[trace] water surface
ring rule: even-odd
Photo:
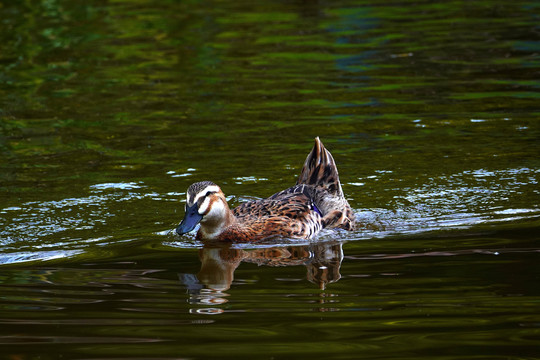
[[[539,286],[540,167],[538,6],[534,1],[406,2],[380,4],[367,1],[298,2],[92,1],[81,4],[60,0],[0,3],[0,253],[0,350],[8,358],[332,358],[535,358],[540,341]],[[320,137],[337,161],[344,190],[360,221],[355,232],[323,233],[316,241],[294,242],[285,239],[261,244],[204,245],[189,235],[180,238],[170,232],[182,219],[185,190],[193,181],[212,180],[223,188],[231,205],[272,194],[293,184],[316,135]]]

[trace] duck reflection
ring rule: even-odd
[[[321,243],[299,246],[288,246],[252,249],[239,249],[233,248],[229,245],[207,245],[199,251],[199,255],[201,263],[201,268],[197,275],[187,274],[181,274],[181,280],[186,285],[191,295],[190,303],[219,304],[226,302],[227,293],[225,293],[231,286],[234,279],[234,272],[242,262],[252,263],[262,266],[280,267],[285,266],[305,266],[307,270],[307,280],[316,285],[319,289],[324,290],[328,284],[338,281],[341,277],[340,268],[343,257],[342,243]]]

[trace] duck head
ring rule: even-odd
[[[192,184],[187,191],[187,198],[184,218],[176,230],[177,234],[181,235],[192,231],[200,222],[201,226],[199,233],[200,237],[204,239],[209,239],[217,237],[233,220],[234,216],[229,208],[224,194],[217,184],[209,181],[205,181]]]

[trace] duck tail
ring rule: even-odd
[[[306,159],[302,170],[297,182],[297,185],[304,184],[322,188],[334,196],[343,197],[343,193],[339,179],[337,167],[331,154],[324,146],[318,137],[316,137],[314,146]]]
[[[316,137],[314,146],[306,159],[301,173],[297,181],[297,185],[308,185],[313,186],[316,190],[314,196],[313,201],[322,216],[322,220],[324,228],[339,228],[352,231],[355,227],[355,215],[344,195],[339,179],[337,167],[331,153],[324,146],[318,137]]]

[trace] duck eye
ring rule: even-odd
[[[206,197],[212,194],[213,192],[212,191],[208,191],[205,195]]]

